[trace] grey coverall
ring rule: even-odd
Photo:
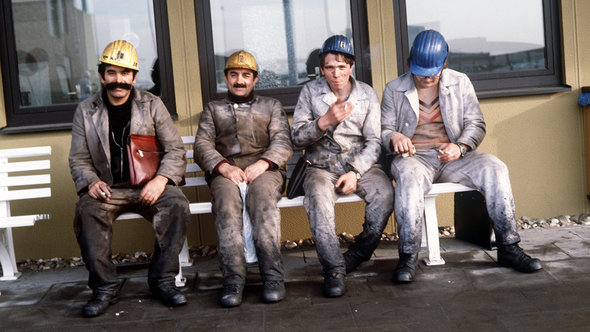
[[[439,93],[440,107],[446,132],[451,143],[463,143],[471,148],[463,158],[447,163],[439,163],[435,149],[417,150],[415,156],[404,158],[400,155],[395,155],[391,164],[391,172],[396,182],[395,189],[395,214],[398,225],[399,240],[398,245],[401,252],[408,253],[417,253],[420,247],[424,214],[424,193],[430,191],[432,183],[441,182],[454,182],[477,188],[485,196],[488,213],[493,222],[496,240],[499,245],[516,244],[520,239],[516,229],[514,204],[507,166],[495,156],[476,150],[485,135],[485,122],[472,84],[465,74],[449,69],[443,69],[440,81]],[[419,116],[419,103],[418,94],[411,73],[407,73],[387,84],[382,98],[381,117],[383,146],[389,154],[394,153],[390,137],[395,133],[400,133],[410,138],[414,136]]]
[[[276,166],[257,177],[249,186],[246,198],[246,206],[253,228],[253,236],[262,280],[283,280],[283,270],[280,249],[280,213],[277,203],[281,198],[284,186],[286,163],[292,154],[289,124],[281,103],[276,99],[255,95],[252,101],[240,104],[232,103],[227,99],[210,102],[201,115],[194,145],[195,159],[201,168],[206,171],[212,197],[212,211],[214,215],[218,238],[219,262],[224,284],[241,283],[245,281],[247,271],[242,238],[242,218],[243,204],[239,189],[232,181],[214,172],[216,166],[223,161],[243,169],[261,159],[269,160]]]
[[[95,291],[114,294],[119,288],[115,266],[111,261],[112,223],[123,212],[136,212],[151,221],[155,234],[155,246],[149,269],[148,280],[150,287],[154,288],[162,284],[172,283],[179,270],[178,255],[185,239],[186,225],[190,217],[189,202],[181,191],[176,185],[180,183],[184,174],[186,162],[184,147],[180,136],[166,108],[160,99],[150,93],[134,88],[131,110],[130,133],[155,136],[164,152],[157,174],[169,178],[169,183],[155,204],[149,207],[143,206],[139,201],[141,188],[131,188],[125,184],[120,184],[113,187],[113,177],[111,173],[111,165],[108,112],[100,91],[79,104],[74,115],[69,163],[72,176],[80,198],[76,205],[74,224],[74,228],[84,261],[89,273],[89,287]],[[112,196],[108,202],[94,199],[87,194],[88,185],[97,180],[102,180],[112,188]]]
[[[351,77],[352,90],[348,100],[354,107],[350,115],[341,122],[322,131],[317,124],[318,120],[337,99],[324,78],[317,79],[306,84],[301,91],[294,113],[292,133],[292,140],[296,146],[305,147],[307,159],[313,164],[307,171],[304,183],[305,196],[304,207],[307,212],[319,259],[323,267],[324,274],[335,272],[345,274],[345,265],[343,256],[340,250],[335,224],[334,203],[338,193],[334,185],[340,176],[354,169],[361,174],[356,193],[366,201],[364,231],[358,236],[349,249],[358,251],[364,259],[368,260],[378,244],[389,217],[393,210],[393,190],[392,183],[377,163],[381,152],[380,135],[380,118],[379,99],[375,91],[370,86]]]

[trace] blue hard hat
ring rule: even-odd
[[[429,77],[437,75],[443,68],[448,56],[448,45],[442,35],[438,32],[434,30],[426,30],[419,33],[414,40],[410,53],[410,69],[413,74],[421,76],[429,76]]]
[[[334,35],[326,39],[321,48],[319,54],[320,55],[330,52],[336,52],[341,53],[347,56],[354,58],[354,51],[351,43],[349,39],[342,35]]]

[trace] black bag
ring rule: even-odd
[[[292,199],[295,197],[304,195],[303,183],[304,183],[305,174],[307,167],[312,164],[307,160],[305,156],[301,156],[294,169],[288,182],[287,191],[287,198]]]

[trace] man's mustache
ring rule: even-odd
[[[235,88],[247,88],[247,85],[246,84],[242,84],[236,83],[232,86]]]
[[[119,88],[130,90],[132,89],[132,85],[131,84],[123,83],[113,82],[105,85],[105,88],[108,90],[113,90]]]

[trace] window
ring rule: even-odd
[[[398,67],[400,73],[409,71],[408,58],[411,45],[416,35],[426,29],[433,29],[442,33],[449,45],[448,67],[466,73],[472,81],[479,97],[487,97],[547,93],[570,90],[562,83],[561,50],[559,3],[553,0],[522,0],[518,1],[504,0],[489,1],[457,0],[446,1],[428,0],[404,0],[397,2],[395,9],[399,24],[397,32],[399,62]]]
[[[293,109],[302,86],[307,82],[319,76],[318,51],[325,39],[334,34],[343,34],[352,40],[356,55],[355,76],[362,81],[371,83],[369,56],[368,51],[368,37],[366,25],[366,10],[364,0],[296,0],[254,0],[246,2],[238,0],[211,0],[207,1],[195,0],[203,97],[205,103],[225,96],[226,89],[223,70],[227,59],[233,52],[243,49],[253,54],[259,66],[259,80],[255,90],[257,94],[272,96],[280,100],[287,110]]]
[[[117,39],[129,40],[137,49],[139,58],[139,71],[136,86],[143,89],[155,91],[160,95],[173,115],[175,115],[174,93],[172,84],[162,84],[155,86],[162,76],[162,82],[172,82],[172,76],[168,40],[168,31],[166,5],[164,1],[150,0],[55,0],[33,1],[12,0],[2,2],[0,6],[0,57],[4,90],[7,122],[8,126],[2,129],[1,133],[69,129],[76,104],[101,89],[97,69],[98,57],[108,43]],[[157,62],[158,58],[167,60]]]

